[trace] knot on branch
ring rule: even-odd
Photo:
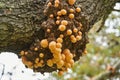
[[[25,67],[31,68],[36,72],[40,72],[42,73],[47,72],[51,72],[57,70],[59,70],[59,73],[62,73],[62,71],[66,71],[67,69],[72,67],[75,61],[79,60],[79,57],[83,55],[81,54],[86,52],[85,49],[86,45],[88,42],[87,34],[88,28],[88,24],[84,14],[83,15],[82,10],[81,8],[74,5],[75,1],[76,0],[50,0],[45,4],[44,14],[47,18],[40,26],[40,30],[41,32],[39,36],[41,36],[43,37],[39,39],[34,41],[33,43],[30,47],[29,49],[21,51],[20,54],[22,58],[23,63],[27,66]]]

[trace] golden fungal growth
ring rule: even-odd
[[[61,17],[57,16],[57,20],[61,19],[59,18]]]
[[[65,55],[70,53],[70,50],[68,49],[64,49],[63,52]]]
[[[68,0],[69,5],[73,5],[76,1],[77,0]]]
[[[59,71],[58,74],[60,76],[62,76],[64,73],[64,71]]]
[[[62,46],[62,44],[60,43],[56,43],[56,47],[58,48],[61,48]]]
[[[21,51],[20,54],[22,56],[26,53],[23,51]]]
[[[73,35],[71,35],[70,38],[72,40],[76,37]]]
[[[41,52],[39,55],[40,58],[43,58],[44,56],[43,52],[42,54]]]
[[[63,41],[63,39],[61,38],[57,38],[57,42],[59,43],[62,43]]]
[[[69,16],[70,19],[73,19],[74,18],[74,14],[70,13]]]
[[[38,48],[36,47],[35,46],[34,51],[38,51]]]
[[[72,43],[76,43],[77,41],[77,39],[76,38],[72,38],[71,41]]]
[[[86,54],[88,53],[86,49],[85,49],[83,53]]]
[[[59,8],[59,4],[57,3],[53,5],[57,8],[58,6]]]
[[[65,60],[65,55],[63,54],[61,54],[62,60]]]
[[[57,14],[59,16],[63,15],[62,14],[61,11],[58,11]]]
[[[61,60],[57,62],[57,68],[62,68],[63,64],[64,66],[64,62],[65,61]]]
[[[70,63],[65,63],[65,65],[67,68],[71,68],[72,67]]]
[[[62,49],[60,48],[55,48],[54,52],[53,50],[54,54],[59,54],[60,57],[61,54],[60,54],[62,51]]]
[[[81,12],[81,8],[77,7],[76,10],[76,12]]]
[[[78,35],[79,36],[76,36],[77,41],[81,40],[82,38],[82,37]]]
[[[67,35],[71,35],[72,34],[72,30],[68,29],[67,31]]]
[[[39,62],[39,58],[36,58],[35,61],[35,63],[38,63]]]
[[[29,53],[26,51],[25,54],[26,55]]]
[[[72,59],[68,62],[73,66],[74,64],[74,60]]]
[[[76,29],[75,27],[73,30],[74,33],[77,33],[78,31],[77,27]]]
[[[51,41],[49,44],[49,48],[50,50],[54,50],[56,47],[56,42],[55,41]]]
[[[47,29],[47,31],[49,34],[51,30],[49,29]]]
[[[68,53],[64,56],[66,56],[65,59],[65,61],[70,62],[71,59],[73,59],[73,57],[72,53]]]
[[[51,6],[52,4],[50,1],[47,5],[47,6]]]
[[[56,23],[58,26],[60,24],[60,20],[57,20]]]
[[[51,13],[49,17],[52,18],[55,16],[52,14]]]
[[[50,58],[47,62],[47,65],[50,67],[54,66],[53,65],[53,63],[51,59]]]
[[[75,10],[71,8],[69,11],[71,13],[75,12],[73,11]]]
[[[67,24],[68,26],[68,21],[67,20],[63,20],[62,19],[61,24],[66,26]]]
[[[66,26],[64,25],[60,25],[59,28],[60,31],[65,31],[66,30]]]
[[[46,48],[48,45],[48,40],[47,39],[43,39],[42,41],[41,39],[40,45],[44,48]]]
[[[61,9],[61,13],[62,15],[66,15],[67,13],[68,12],[64,9]]]
[[[63,38],[65,36],[62,34],[60,34],[60,38]]]
[[[80,35],[82,35],[82,32],[80,31],[77,33]]]

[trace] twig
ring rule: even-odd
[[[3,75],[4,75],[5,65],[1,63],[0,63],[3,67],[2,72],[0,78],[0,80],[1,80]]]
[[[101,73],[93,78],[92,80],[103,80],[103,78],[104,78],[111,75],[112,74],[114,74],[113,71],[109,71],[111,70],[107,71]],[[115,69],[116,73],[117,71],[120,67],[120,61],[119,61],[112,67]]]

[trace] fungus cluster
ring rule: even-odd
[[[22,62],[26,65],[26,67],[33,69],[35,72],[39,72],[43,73],[46,72],[50,72],[58,70],[59,72],[57,73],[61,74],[65,71],[67,71],[67,69],[72,67],[75,61],[77,61],[84,51],[85,52],[85,46],[87,42],[86,33],[86,31],[85,23],[82,24],[83,19],[81,19],[85,16],[82,16],[81,9],[82,8],[74,6],[76,0],[49,0],[46,4],[44,11],[44,13],[47,18],[47,20],[42,23],[40,27],[46,33],[44,33],[44,37],[41,39],[36,40],[30,47],[29,49],[21,51],[20,54],[22,58]],[[42,34],[38,36],[41,36],[43,33],[40,33]]]

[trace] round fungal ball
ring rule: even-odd
[[[61,60],[57,62],[57,68],[62,68],[63,64],[64,66],[64,62],[65,61]]]
[[[61,12],[62,15],[66,15],[67,13],[68,12],[64,9],[62,9]]]
[[[72,43],[76,43],[77,41],[77,39],[76,38],[72,38],[71,41]]]
[[[60,56],[62,55],[60,54],[62,51],[62,49],[60,48],[55,48],[54,52],[53,50],[54,54],[58,54]]]
[[[57,16],[57,20],[61,19],[59,18],[61,17]]]
[[[55,16],[52,14],[51,13],[49,17],[52,18]]]
[[[39,55],[40,58],[43,58],[44,56],[43,52],[42,54],[41,52]]]
[[[62,46],[62,44],[60,43],[56,43],[56,47],[58,48],[61,48]]]
[[[69,5],[73,5],[74,4],[76,0],[68,0]]]
[[[60,38],[63,38],[65,36],[62,34],[60,34]]]
[[[76,9],[76,12],[80,12],[81,10],[78,6]]]
[[[55,41],[51,41],[49,44],[49,48],[50,50],[54,50],[56,47],[56,42]]]
[[[66,26],[64,25],[60,25],[59,28],[60,31],[65,31],[66,30]]]
[[[46,48],[48,45],[48,40],[47,39],[43,39],[42,41],[41,39],[40,45],[44,48]]]
[[[59,25],[60,23],[59,19],[58,21],[57,19],[56,24]]]
[[[66,63],[65,65],[67,68],[71,68],[71,64],[70,63]]]
[[[23,51],[21,51],[20,54],[22,56],[26,53]]]
[[[54,66],[53,65],[53,63],[51,59],[50,58],[47,62],[47,65],[50,67]]]
[[[65,49],[64,48],[63,53],[65,56],[70,53],[70,50],[69,49]]]
[[[57,42],[59,43],[62,43],[63,41],[63,39],[61,38],[57,38]]]
[[[72,30],[68,29],[67,31],[67,35],[71,35],[72,34]]]
[[[65,60],[65,55],[63,54],[61,54],[62,58],[62,60]]]
[[[47,31],[49,34],[51,30],[49,29],[47,29]]]
[[[59,16],[63,15],[62,14],[61,11],[58,11],[57,14]]]
[[[62,76],[64,73],[64,71],[59,71],[58,74],[60,76]]]
[[[78,35],[79,36],[76,36],[77,41],[81,40],[82,38],[82,37]]]
[[[72,59],[68,62],[73,66],[74,64],[74,60]]]
[[[72,13],[70,13],[69,16],[70,19],[73,19],[74,18],[74,14]]]
[[[52,4],[50,1],[47,5],[47,6],[51,6]]]
[[[34,51],[38,51],[38,48],[36,47],[35,46]]]
[[[74,11],[75,10],[71,8],[69,11],[69,12],[73,13]]]
[[[57,4],[56,2],[54,6],[57,8],[59,6],[58,2]]]
[[[67,20],[63,20],[62,19],[61,24],[66,26],[67,24],[68,26],[68,21]]]
[[[73,30],[74,33],[77,33],[78,31],[77,27],[76,29],[75,27]]]

